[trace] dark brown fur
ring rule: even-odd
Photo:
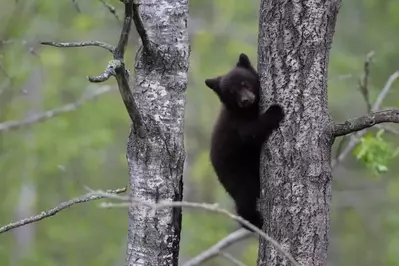
[[[267,111],[259,115],[259,98],[260,84],[258,75],[245,54],[240,54],[239,59],[235,67],[225,75],[205,80],[205,84],[217,94],[222,104],[222,108],[212,134],[210,157],[214,169],[221,183],[235,202],[237,214],[259,228],[263,226],[263,220],[257,208],[257,201],[260,195],[260,181],[259,174],[261,146],[278,126],[285,116],[282,107],[276,104],[270,106]]]

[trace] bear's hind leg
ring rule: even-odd
[[[237,214],[252,224],[260,229],[262,229],[263,223],[263,219],[260,213],[257,209],[257,199],[258,198],[253,195],[249,195],[248,193],[242,193],[244,194],[240,197],[236,199],[236,210]],[[242,226],[248,230],[253,231],[243,224],[241,224]]]

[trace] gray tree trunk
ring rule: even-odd
[[[326,265],[330,216],[331,189],[332,181],[330,157],[333,140],[333,125],[327,108],[327,74],[330,48],[332,42],[336,18],[339,10],[340,0],[309,0],[295,1],[261,0],[259,32],[259,62],[258,66],[262,87],[262,109],[274,102],[282,104],[286,113],[286,118],[282,125],[270,139],[269,143],[264,146],[261,161],[262,190],[261,210],[265,220],[265,231],[290,253],[300,265],[310,266],[317,265]],[[258,265],[291,265],[268,243],[261,239],[259,250]]]
[[[16,207],[15,214],[17,220],[32,216],[36,211],[37,190],[36,185],[31,178],[31,174],[37,166],[39,162],[37,154],[33,154],[32,156],[28,156],[23,160],[25,164],[22,170],[22,179],[18,203]],[[39,69],[35,69],[31,75],[30,79],[24,85],[20,90],[26,93],[24,96],[29,107],[24,118],[28,119],[40,113],[43,105],[43,83],[41,74]],[[15,238],[15,245],[13,249],[13,255],[10,264],[12,266],[21,264],[21,260],[30,252],[36,236],[36,224],[32,223],[16,229],[13,233]],[[35,136],[31,129],[26,129],[25,137],[26,145],[31,146],[35,146]]]
[[[184,125],[185,94],[187,86],[187,80],[189,49],[187,26],[188,12],[188,0],[141,0],[139,12],[150,41],[156,48],[156,54],[146,55],[141,47],[136,54],[135,69],[135,82],[133,91],[134,97],[142,114],[147,131],[146,137],[142,138],[132,129],[128,140],[127,155],[130,179],[130,197],[136,199],[153,204],[160,200],[181,201],[183,193],[183,167],[185,158],[183,129]],[[154,213],[144,206],[133,206],[129,208],[128,223],[128,236],[126,265],[146,265],[150,266],[167,265],[177,265],[178,261],[181,224],[181,208],[175,208],[160,209]]]

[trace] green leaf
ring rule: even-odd
[[[360,139],[360,144],[355,148],[354,153],[357,159],[364,163],[366,167],[373,171],[374,174],[377,175],[388,171],[388,165],[391,159],[395,157],[399,153],[399,149],[394,150],[389,143],[384,140],[383,135],[385,131],[382,129],[377,132],[375,136],[370,134],[366,134],[363,138]]]

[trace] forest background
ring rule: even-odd
[[[26,1],[0,1],[0,123],[12,120],[24,120],[46,111],[64,107],[75,109],[41,122],[11,130],[0,130],[0,226],[53,207],[59,203],[87,193],[86,186],[95,189],[111,189],[125,186],[127,182],[126,143],[129,130],[129,119],[113,79],[97,86],[87,82],[86,76],[101,73],[110,58],[108,52],[97,48],[61,49],[41,46],[39,41],[78,41],[97,40],[113,43],[118,39],[123,11],[117,0],[59,1],[44,0]],[[184,199],[191,201],[217,203],[233,211],[232,202],[217,181],[209,161],[209,138],[219,107],[218,99],[204,84],[204,79],[223,73],[233,66],[239,53],[244,52],[256,63],[257,55],[259,1],[219,0],[191,0],[189,27],[191,51],[185,122],[185,142],[187,154],[184,179]],[[382,127],[369,130],[362,142],[333,168],[333,191],[329,259],[330,265],[399,265],[399,166],[392,156],[399,144],[395,126],[391,124],[380,140],[376,134]],[[334,120],[341,121],[364,114],[368,107],[361,93],[359,82],[364,74],[365,61],[370,57],[368,87],[370,99],[374,101],[390,76],[399,69],[399,0],[344,0],[340,10],[330,57],[328,85],[329,109]],[[99,209],[99,202],[90,202],[72,207],[51,218],[0,235],[0,265],[94,265],[99,266],[123,264],[126,247],[127,209]],[[223,216],[201,211],[184,209],[180,260],[185,261],[213,244],[237,228],[237,224]],[[258,241],[254,238],[234,244],[228,251],[248,265],[255,265],[257,255]],[[399,106],[399,82],[395,82],[381,106]],[[128,68],[133,69],[132,63],[137,43],[137,34],[133,29],[126,56]],[[333,149],[333,156],[347,144],[347,140],[337,139]],[[218,257],[203,265],[231,265],[222,258]],[[109,4],[116,8],[116,15],[110,12]]]

